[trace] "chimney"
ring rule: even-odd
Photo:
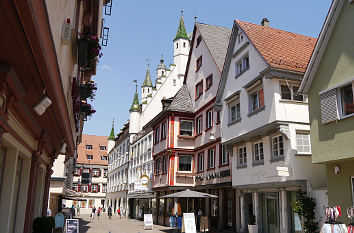
[[[269,27],[269,20],[267,18],[263,18],[261,22],[261,25],[265,27]]]

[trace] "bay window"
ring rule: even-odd
[[[202,116],[198,117],[196,119],[196,133],[197,135],[202,133]]]
[[[163,122],[161,126],[161,140],[167,139],[166,138],[166,122]]]
[[[300,101],[304,101],[304,97],[302,94],[298,94],[298,89],[300,88],[296,85],[292,84],[281,84],[281,99],[286,100]]]
[[[159,128],[158,126],[155,130],[155,136],[154,134],[155,143],[156,145],[159,141],[159,135],[160,137],[159,132]]]
[[[180,134],[178,135],[185,136],[192,136],[193,134],[193,121],[187,120],[180,120]]]
[[[192,172],[192,165],[193,157],[190,155],[179,155],[178,166],[178,171],[181,172]]]
[[[203,171],[204,169],[204,155],[203,153],[199,153],[198,156],[198,171]]]

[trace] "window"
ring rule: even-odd
[[[196,72],[201,68],[202,64],[202,56],[201,56],[197,59],[196,64]]]
[[[158,126],[155,130],[155,139],[154,137],[155,141],[155,144],[159,142],[159,128]]]
[[[173,79],[173,86],[176,86],[176,79]]]
[[[241,43],[243,40],[243,33],[239,33],[238,36],[238,43]]]
[[[92,148],[92,145],[86,145],[86,149],[89,150],[93,149]]]
[[[186,42],[183,42],[183,46],[185,49],[186,46]]]
[[[354,113],[354,108],[353,91],[352,84],[350,84],[340,88],[341,104],[341,108],[342,116],[344,116],[349,115]]]
[[[256,110],[261,107],[264,106],[264,98],[263,89],[259,89],[261,90],[256,91],[250,95],[251,105],[251,112]]]
[[[275,136],[277,137],[273,137],[272,140],[273,154],[272,152],[273,157],[280,157],[284,156],[284,152],[283,137],[281,136]]]
[[[286,85],[282,84],[281,87],[281,99],[286,100],[303,101],[304,101],[304,96],[301,94],[297,94],[299,86],[290,85]]]
[[[229,123],[233,122],[240,119],[241,118],[240,115],[240,104],[239,102],[237,103],[230,104],[228,107],[229,109]]]
[[[156,162],[156,174],[160,174],[161,170],[161,159],[157,159]]]
[[[246,146],[242,146],[244,147],[239,147],[238,150],[238,163],[239,165],[243,165],[247,164],[247,157]]]
[[[107,156],[101,155],[101,160],[107,160]]]
[[[107,192],[107,184],[102,184],[102,192],[105,193]]]
[[[297,153],[302,154],[311,154],[310,136],[309,134],[305,133],[296,133],[297,151]]]
[[[151,134],[148,138],[148,149],[151,149],[151,136],[152,138]]]
[[[198,99],[203,93],[203,80],[199,82],[196,84],[196,90],[195,94],[196,92],[196,98],[194,99]]]
[[[178,50],[178,43],[176,43],[176,47]]]
[[[106,150],[106,146],[100,146],[100,150]]]
[[[92,184],[91,187],[91,192],[97,193],[98,191],[98,189],[97,184]]]
[[[100,175],[100,169],[93,169],[92,172],[92,176],[97,177],[101,176]]]
[[[72,186],[72,190],[79,192],[77,191],[79,191],[79,187],[78,184],[73,184]]]
[[[198,156],[198,171],[203,171],[204,169],[204,155],[203,153],[199,153]]]
[[[108,173],[108,169],[104,169],[104,177],[107,177]]]
[[[164,140],[166,137],[166,122],[163,122],[161,126],[161,140]]]
[[[198,116],[200,117],[196,118],[196,135],[201,134],[202,132],[202,116]]]
[[[122,148],[122,153],[125,154],[125,143],[123,143]]]
[[[192,136],[193,128],[193,121],[180,120],[180,135],[187,136]]]
[[[213,111],[212,109],[210,110],[206,113],[206,129],[208,129],[212,127],[213,125]]]
[[[74,174],[72,175],[76,176],[80,176],[80,168],[75,168],[74,170]]]
[[[248,55],[246,55],[237,62],[236,63],[236,75],[239,75],[240,74],[249,68],[249,59]]]
[[[261,161],[265,160],[264,159],[263,142],[258,142],[253,144],[254,156],[254,161],[256,162]]]
[[[212,74],[210,75],[206,78],[206,90],[207,90],[212,86],[213,80],[213,75]]]
[[[229,163],[229,153],[226,146],[224,146],[220,145],[220,149],[219,151],[220,155],[219,162],[220,165],[225,165]]]
[[[88,185],[86,184],[82,184],[81,187],[82,192],[88,192]]]
[[[215,168],[215,148],[211,148],[213,149],[209,149],[208,152],[208,169]]]
[[[200,43],[202,40],[201,34],[199,37],[198,35],[196,47],[198,47]]]
[[[93,159],[93,155],[86,155],[87,160],[92,160]]]
[[[164,71],[162,71],[162,75],[164,75]]]
[[[188,155],[180,155],[179,158],[178,171],[181,172],[192,172],[192,156]]]
[[[162,170],[163,168],[163,173],[166,173],[167,171],[167,156],[164,156],[163,159],[163,165]]]

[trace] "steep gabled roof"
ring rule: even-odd
[[[244,32],[260,54],[271,67],[300,72],[305,72],[312,53],[316,43],[317,39],[310,37],[273,28],[237,20],[234,21],[236,22]]]
[[[226,28],[218,26],[205,24],[201,23],[196,23],[196,27],[197,27],[212,56],[220,72],[222,71],[223,66],[231,33],[231,29]]]
[[[328,43],[331,36],[336,23],[344,4],[344,0],[333,0],[332,4],[328,12],[327,16],[323,25],[315,48],[313,52],[306,71],[299,89],[299,92],[307,93],[308,92],[316,72]]]
[[[184,112],[193,113],[193,106],[189,92],[187,87],[184,83],[182,86],[173,98],[173,100],[167,109],[167,111],[171,111]]]

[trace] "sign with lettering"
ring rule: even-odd
[[[148,181],[149,181],[149,177],[147,175],[143,175],[140,177],[142,185],[147,185]]]
[[[195,218],[194,213],[183,213],[182,231],[182,232],[189,233],[196,233],[196,231]]]
[[[149,228],[153,229],[153,223],[152,214],[144,214],[144,229]]]
[[[77,219],[67,219],[66,222],[66,233],[79,233],[79,220]]]

